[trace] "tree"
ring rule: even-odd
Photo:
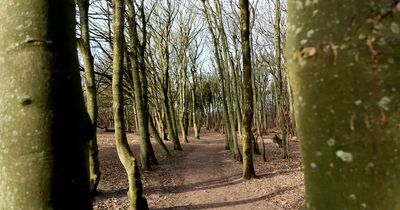
[[[144,54],[146,43],[146,32],[144,27],[142,37],[144,39],[144,43],[140,43],[137,29],[136,14],[135,8],[134,4],[132,0],[126,0],[128,8],[128,15],[127,19],[129,24],[130,46],[129,58],[130,58],[134,90],[136,110],[138,121],[141,141],[141,158],[142,168],[147,170],[151,170],[151,164],[157,165],[157,163],[152,147],[150,140],[148,117],[149,115],[148,107],[146,67],[144,63],[145,59],[145,52]],[[142,15],[144,13],[142,9]]]
[[[78,46],[81,53],[84,61],[85,77],[86,99],[86,106],[88,113],[90,117],[92,130],[92,136],[89,142],[88,148],[89,156],[89,168],[90,186],[92,195],[97,194],[97,186],[99,182],[100,178],[100,165],[98,157],[98,150],[96,133],[97,127],[97,106],[96,87],[94,69],[94,60],[91,51],[89,28],[89,19],[88,15],[89,9],[89,0],[78,0],[77,3],[79,10],[79,16],[81,32],[81,38],[79,39]]]
[[[242,51],[243,69],[243,109],[244,107],[242,126],[243,157],[243,179],[249,179],[255,177],[255,173],[253,163],[253,157],[252,144],[253,134],[251,129],[253,117],[253,92],[251,79],[252,77],[251,56],[250,45],[250,28],[249,19],[250,15],[249,8],[249,0],[240,0],[240,9],[241,19],[240,23],[241,29]]]
[[[295,100],[295,109],[298,137],[301,142],[305,172],[306,196],[306,209],[400,209],[400,180],[400,167],[398,163],[400,146],[399,141],[399,107],[400,97],[398,93],[400,89],[399,59],[400,29],[400,3],[396,1],[340,1],[289,1],[289,36],[287,42],[287,56],[290,60],[289,74]]]
[[[282,66],[281,51],[281,26],[280,28],[281,22],[281,5],[280,0],[275,0],[275,26],[274,24],[275,32],[275,48],[276,56],[275,54],[276,64],[276,69],[277,75],[276,73],[275,87],[277,98],[277,106],[280,122],[279,120],[280,125],[279,125],[282,133],[283,157],[285,159],[289,158],[288,152],[287,135],[287,127],[286,123],[287,123],[285,107],[285,101],[284,82]]]
[[[50,2],[42,0],[35,1],[0,1],[0,28],[0,36],[0,89],[2,93],[0,101],[0,169],[0,209],[92,209],[91,204],[87,166],[86,146],[91,135],[90,119],[85,109],[80,81],[76,46],[74,16],[75,3],[71,0]]]
[[[196,95],[197,86],[198,81],[196,73],[197,70],[198,72],[197,63],[199,58],[201,54],[201,49],[200,44],[201,43],[196,40],[195,39],[193,46],[190,51],[189,54],[190,67],[189,67],[191,75],[192,83],[191,93],[192,113],[192,121],[194,133],[194,139],[196,140],[200,140],[199,129],[200,131],[199,126],[197,112],[197,105],[198,101]]]
[[[223,115],[224,126],[226,137],[226,142],[225,149],[229,148],[233,154],[234,159],[241,162],[242,160],[242,156],[239,149],[237,139],[237,135],[235,129],[234,120],[234,116],[232,108],[232,103],[230,95],[230,87],[229,89],[230,84],[227,84],[226,78],[223,65],[222,57],[220,52],[220,48],[218,44],[217,31],[213,27],[213,21],[211,17],[212,11],[207,11],[207,3],[203,0],[203,12],[206,19],[209,31],[212,36],[212,41],[214,50],[215,60],[217,67],[218,74],[220,79],[222,95]]]
[[[148,205],[146,199],[142,196],[143,192],[140,177],[139,169],[137,165],[136,160],[129,146],[125,132],[125,124],[124,117],[122,84],[123,76],[123,65],[124,39],[123,35],[124,27],[124,6],[125,8],[124,0],[113,0],[113,29],[114,33],[113,46],[113,77],[112,81],[113,99],[113,107],[114,113],[116,146],[119,158],[127,173],[129,185],[128,195],[127,195],[133,209],[148,209]]]
[[[163,106],[165,118],[169,135],[174,145],[174,150],[182,150],[182,148],[179,140],[178,133],[176,128],[175,113],[171,94],[172,90],[170,78],[171,58],[170,46],[172,26],[176,16],[176,8],[174,8],[172,4],[169,0],[165,5],[161,4],[160,11],[155,10],[154,15],[155,19],[152,32],[153,36],[152,37],[160,56],[161,56],[160,60],[162,72],[160,72],[161,78],[161,87],[163,99]],[[157,29],[155,30],[155,26]]]
[[[225,29],[222,12],[222,8],[223,6],[221,0],[215,0],[214,4],[218,14],[214,17],[219,20],[215,20],[221,38],[222,44],[221,49],[222,47],[222,54],[225,72],[226,80],[226,86],[228,105],[229,113],[229,117],[232,123],[231,124],[233,130],[236,130],[236,126],[240,136],[241,134],[242,114],[240,105],[239,98],[236,69],[235,68],[234,60],[229,50],[229,46]],[[236,113],[237,127],[235,122],[235,115]],[[230,77],[232,72],[233,77],[234,78]],[[231,80],[233,80],[233,85],[231,81]]]

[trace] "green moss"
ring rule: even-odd
[[[400,168],[396,162],[400,155],[396,152],[400,149],[398,120],[399,114],[398,105],[400,98],[398,92],[400,75],[398,71],[400,50],[394,46],[399,46],[400,38],[390,30],[391,23],[400,21],[399,13],[394,11],[388,1],[371,4],[369,2],[352,0],[354,1],[326,1],[297,10],[295,3],[289,3],[289,14],[290,30],[294,31],[301,26],[302,30],[295,37],[289,31],[287,54],[289,59],[290,79],[294,92],[298,136],[302,144],[303,159],[305,170],[306,194],[306,209],[378,209],[395,209],[399,206],[400,185],[399,180]],[[319,10],[317,18],[310,18],[315,10]],[[311,37],[307,37],[307,31],[315,31]],[[391,15],[384,15],[392,10]],[[307,39],[306,43],[301,41]]]

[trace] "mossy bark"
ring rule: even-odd
[[[148,123],[148,119],[147,90],[147,79],[145,75],[141,75],[141,71],[146,71],[145,67],[141,69],[141,62],[143,62],[141,50],[145,47],[140,44],[138,36],[136,17],[136,13],[135,9],[134,4],[131,0],[126,0],[128,11],[127,15],[129,36],[130,36],[129,43],[131,47],[129,54],[131,65],[131,69],[135,99],[135,105],[137,116],[139,128],[140,138],[140,155],[141,165],[143,169],[147,170],[151,170],[151,164],[155,165],[158,164],[150,141],[150,137]]]
[[[219,47],[218,42],[216,31],[214,31],[212,21],[209,13],[207,10],[206,2],[204,0],[203,5],[203,12],[206,18],[207,22],[208,29],[212,36],[215,59],[217,66],[218,75],[220,79],[221,84],[222,100],[223,114],[224,129],[226,137],[225,150],[229,146],[235,160],[242,161],[242,157],[237,144],[237,139],[234,125],[232,125],[233,121],[230,121],[230,113],[233,119],[233,112],[230,111],[228,104],[229,100],[227,100],[227,96],[228,92],[226,89],[226,83],[224,74],[222,61]]]
[[[398,1],[388,1],[340,0],[336,1],[289,1],[289,23],[287,55],[289,62],[290,81],[293,89],[298,138],[301,144],[305,173],[306,195],[306,209],[400,209],[400,167],[399,163],[400,153],[400,115],[399,110],[400,92],[400,5]]]
[[[97,194],[97,187],[101,176],[100,171],[100,165],[98,156],[97,133],[97,104],[96,87],[94,69],[94,59],[91,50],[89,28],[89,19],[88,15],[89,9],[89,0],[78,0],[77,3],[79,10],[79,17],[81,29],[81,37],[78,44],[84,63],[85,75],[86,101],[86,108],[90,117],[91,121],[92,129],[92,136],[90,139],[88,146],[89,170],[90,184],[92,196],[93,195]]]
[[[46,1],[42,0],[30,1],[14,0],[16,1],[0,1],[0,89],[1,93],[0,108],[0,209],[92,209],[88,171],[87,144],[91,136],[90,120],[85,108],[80,80],[76,49],[75,26],[75,2],[71,0],[59,1]]]
[[[170,152],[162,140],[157,130],[151,117],[150,117],[148,121],[149,125],[149,130],[151,134],[156,140],[160,147],[161,152],[166,156],[169,157],[171,156]]]
[[[242,133],[243,155],[243,179],[250,179],[255,177],[255,172],[253,162],[252,141],[254,138],[251,128],[253,117],[253,92],[251,79],[252,75],[251,57],[250,46],[250,34],[249,19],[250,15],[249,8],[249,0],[240,0],[240,25],[241,31],[242,49],[243,71],[243,108],[244,108],[242,124]]]
[[[124,22],[124,0],[113,0],[113,29],[114,33],[113,46],[113,77],[112,81],[113,101],[115,136],[117,152],[120,160],[124,167],[127,173],[129,185],[129,189],[127,195],[133,209],[137,210],[148,209],[148,205],[146,200],[142,195],[143,193],[139,170],[134,156],[129,146],[125,132],[125,127],[123,103],[123,89],[122,85],[123,77],[123,62],[124,40],[123,36]]]
[[[275,41],[276,63],[277,79],[275,83],[276,90],[277,106],[277,110],[279,114],[280,123],[279,126],[281,131],[281,135],[283,148],[283,158],[285,159],[289,158],[288,150],[287,135],[287,118],[285,112],[285,96],[286,90],[284,90],[284,78],[283,74],[281,54],[282,54],[281,45],[282,40],[281,39],[281,11],[280,0],[275,0]]]
[[[224,24],[222,12],[222,6],[220,1],[214,1],[214,4],[217,11],[215,18],[217,18],[216,22],[218,22],[218,29],[222,43],[221,42],[222,48],[222,54],[225,72],[226,80],[226,85],[228,101],[228,104],[231,108],[232,116],[230,116],[230,120],[233,125],[233,127],[239,131],[239,136],[241,136],[242,127],[242,115],[240,106],[238,90],[238,86],[236,78],[236,74],[235,65],[230,51]],[[233,78],[231,75],[232,72]]]

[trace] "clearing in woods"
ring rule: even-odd
[[[229,152],[224,150],[224,136],[215,132],[209,132],[201,134],[201,140],[196,142],[189,138],[190,143],[183,144],[184,151],[173,151],[173,157],[166,158],[159,152],[157,142],[152,142],[160,165],[153,167],[153,171],[147,172],[142,172],[142,180],[144,187],[144,194],[148,201],[150,209],[264,209],[268,210],[293,209],[301,209],[304,201],[304,188],[303,171],[299,151],[298,142],[292,141],[290,146],[291,150],[291,158],[287,160],[282,160],[282,150],[270,141],[266,140],[266,150],[267,162],[263,162],[261,156],[255,154],[255,168],[258,178],[247,181],[241,180],[242,164],[233,160]],[[126,196],[127,190],[127,180],[125,171],[119,161],[114,144],[114,138],[113,133],[100,133],[98,138],[102,177],[99,186],[100,195],[95,198],[94,209],[129,209],[129,203]],[[137,159],[139,158],[139,147],[138,136],[134,134],[129,134],[128,138]],[[172,152],[172,142],[165,142]],[[266,138],[272,139],[272,135]]]

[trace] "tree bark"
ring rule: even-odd
[[[293,90],[298,139],[301,143],[303,163],[305,169],[306,201],[305,209],[377,209],[400,209],[400,167],[398,163],[400,146],[399,108],[400,98],[399,50],[400,40],[400,5],[398,1],[383,1],[339,0],[335,1],[313,1],[309,4],[301,4],[289,1],[289,35],[287,45],[287,57],[290,58],[289,65],[290,80]]]
[[[227,38],[225,31],[225,27],[224,25],[222,12],[221,3],[219,0],[215,0],[215,6],[217,11],[218,17],[218,27],[219,31],[222,41],[223,60],[224,62],[225,74],[227,78],[226,81],[227,85],[226,85],[228,93],[227,93],[229,98],[228,101],[233,113],[229,120],[234,124],[235,131],[237,126],[239,132],[239,136],[241,136],[242,116],[239,99],[236,75],[235,65],[233,61],[232,55],[230,53]],[[231,73],[228,71],[231,71],[233,77],[231,77]],[[236,122],[235,119],[235,113],[236,115]],[[232,79],[233,81],[233,86],[232,83]]]
[[[207,7],[205,1],[203,3],[203,11],[206,17],[207,22],[209,31],[212,36],[213,45],[214,49],[215,59],[217,66],[218,74],[220,79],[222,92],[223,117],[225,134],[227,138],[226,137],[226,141],[225,148],[229,147],[232,153],[235,160],[242,161],[242,156],[237,145],[237,138],[233,123],[228,119],[233,118],[233,112],[229,109],[227,97],[228,92],[226,89],[224,73],[221,59],[220,50],[218,46],[218,40],[212,24],[210,16],[207,10]]]
[[[100,171],[100,165],[98,156],[97,133],[97,116],[98,112],[97,105],[96,87],[94,69],[94,60],[91,51],[89,28],[89,19],[88,15],[89,11],[89,0],[78,0],[77,3],[79,10],[79,17],[81,29],[81,37],[78,43],[79,49],[83,58],[84,63],[85,75],[86,101],[86,108],[90,117],[91,121],[92,129],[92,136],[89,142],[88,148],[89,166],[90,187],[92,196],[97,194],[97,187],[101,176]]]
[[[191,92],[192,106],[192,118],[194,133],[194,138],[195,140],[199,140],[200,139],[198,125],[197,109],[196,104],[197,102],[196,97],[197,83],[196,70],[196,66],[195,61],[196,63],[197,57],[196,59],[192,59],[192,65],[190,69],[192,80],[192,88]]]
[[[240,0],[240,13],[241,19],[240,23],[241,29],[242,49],[243,71],[243,106],[244,110],[243,114],[242,129],[243,156],[243,179],[250,179],[256,177],[255,172],[253,164],[253,160],[252,141],[254,138],[253,134],[251,130],[251,126],[253,117],[253,92],[251,79],[252,77],[251,54],[250,47],[250,34],[249,19],[250,15],[249,8],[249,0]]]
[[[143,47],[139,42],[138,34],[137,30],[136,13],[134,5],[132,0],[126,0],[128,11],[128,17],[127,15],[129,30],[131,51],[129,56],[131,63],[131,70],[135,95],[135,104],[139,128],[140,136],[140,154],[141,165],[143,169],[147,170],[151,170],[151,164],[156,165],[158,164],[150,141],[150,137],[148,123],[148,117],[147,94],[147,79],[145,75],[141,75],[141,71],[145,71],[145,68],[141,68],[139,59],[143,60],[141,51]]]
[[[287,127],[286,125],[287,121],[285,111],[285,102],[284,89],[283,84],[284,84],[283,80],[284,80],[282,72],[281,49],[281,30],[280,26],[281,20],[281,13],[280,0],[275,0],[275,41],[276,55],[277,75],[278,79],[275,84],[277,95],[277,108],[279,113],[280,123],[280,128],[282,133],[281,138],[282,138],[283,152],[283,158],[285,159],[289,158],[288,152],[287,135]]]
[[[88,174],[87,143],[92,135],[89,115],[85,108],[80,81],[78,61],[76,51],[75,24],[75,2],[70,0],[62,1],[0,1],[0,89],[1,93],[0,104],[0,209],[92,209]]]
[[[161,152],[166,156],[168,157],[171,156],[170,152],[162,140],[156,128],[155,127],[154,123],[151,117],[149,117],[148,124],[149,122],[149,127],[151,135],[155,138],[160,147]]]
[[[139,169],[137,165],[136,160],[129,146],[125,132],[124,114],[123,107],[123,90],[122,86],[123,76],[123,48],[124,10],[125,5],[123,0],[113,0],[113,27],[114,31],[113,48],[113,77],[112,81],[113,99],[114,121],[116,146],[119,158],[127,173],[129,185],[129,189],[127,195],[133,209],[137,210],[148,209],[148,205],[146,199],[142,197],[143,191],[140,176]]]

